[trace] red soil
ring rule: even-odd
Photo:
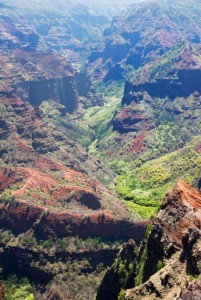
[[[61,238],[70,235],[78,235],[82,237],[94,236],[109,237],[118,237],[123,236],[132,237],[136,239],[142,239],[144,235],[145,229],[147,222],[131,223],[128,221],[119,220],[108,212],[104,211],[87,214],[83,214],[66,212],[51,212],[41,206],[29,205],[24,201],[20,200],[9,204],[2,203],[0,206],[0,220],[4,228],[12,230],[14,233],[19,234],[28,230],[34,230],[38,236],[45,238],[50,235],[55,235]]]
[[[196,228],[200,230],[201,226],[201,193],[200,193],[185,182],[180,181],[166,196],[162,204],[161,210],[159,212],[158,217],[164,229],[168,236],[172,238],[173,241],[179,245],[183,244],[182,243],[182,239],[185,234],[189,228]]]

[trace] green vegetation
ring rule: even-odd
[[[164,266],[164,265],[162,261],[163,260],[158,260],[157,265],[157,271],[161,270]]]
[[[152,80],[159,77],[162,78],[169,78],[169,74],[170,72],[173,68],[175,63],[178,63],[178,57],[185,48],[186,47],[186,43],[185,41],[181,41],[181,43],[177,45],[172,49],[169,51],[164,55],[162,57],[159,62],[157,62],[151,66],[150,71],[149,69],[150,74],[149,75],[149,79]]]
[[[192,274],[189,276],[190,281],[192,281],[198,278],[198,275]]]
[[[135,204],[134,202],[130,201],[124,201],[125,205],[131,210],[129,211],[134,211],[138,213],[142,218],[147,219],[151,219],[154,215],[155,217],[158,208],[156,207],[149,207],[141,205]]]
[[[0,202],[4,202],[9,203],[14,201],[14,196],[12,195],[12,191],[9,189],[4,190],[2,193],[1,191],[0,198]]]
[[[135,133],[130,133],[125,140],[116,132],[112,132],[112,121],[113,117],[120,107],[121,99],[113,96],[115,91],[122,96],[121,84],[119,87],[110,85],[106,86],[102,84],[98,84],[96,88],[104,91],[105,95],[104,99],[105,103],[103,107],[91,107],[86,110],[82,117],[70,116],[64,118],[56,114],[54,118],[58,126],[68,135],[87,149],[89,153],[105,163],[119,175],[115,181],[117,194],[124,200],[126,205],[131,211],[135,211],[140,214],[143,218],[149,219],[156,214],[160,203],[168,189],[174,185],[178,179],[182,179],[193,185],[197,176],[199,178],[199,167],[201,164],[200,154],[195,149],[201,140],[200,135],[189,143],[192,133],[196,135],[199,126],[199,115],[192,125],[183,128],[179,121],[175,119],[173,114],[166,113],[166,111],[157,110],[161,105],[161,99],[154,99],[154,104],[156,111],[156,121],[157,129],[153,131],[153,135],[147,136],[144,140],[146,150],[139,154],[134,152],[127,155],[122,155],[121,150],[131,146],[136,135]],[[174,108],[175,104],[179,110],[183,103],[183,98],[178,98],[170,104]],[[192,107],[194,99],[191,96],[186,99],[185,105]],[[182,43],[170,54],[174,57],[178,51],[182,51]],[[100,176],[99,180],[107,185],[109,180]],[[165,61],[170,52],[164,58]],[[197,116],[197,110],[193,113]],[[187,112],[183,112],[187,117]],[[174,150],[179,148],[181,150]]]
[[[9,230],[0,230],[0,238],[1,242],[7,245],[12,246],[17,246],[21,248],[27,247],[30,249],[35,250],[42,251],[46,253],[54,253],[62,251],[70,252],[75,251],[73,252],[78,252],[84,249],[87,251],[95,250],[108,249],[117,249],[123,241],[122,239],[110,238],[93,237],[89,237],[85,239],[81,238],[78,236],[73,237],[69,236],[62,239],[51,238],[49,237],[43,240],[37,239],[31,234],[21,234],[16,238],[13,233]],[[99,217],[104,219],[104,213]],[[90,218],[89,221],[90,223]]]
[[[73,119],[69,114],[66,118],[59,116],[55,116],[55,124],[61,128],[63,128],[63,132],[72,139],[78,142],[79,142],[79,144],[85,148],[93,141],[94,137],[94,133],[92,129],[86,124],[78,120]]]
[[[112,120],[114,116],[119,110],[121,106],[121,98],[123,94],[122,82],[115,82],[107,84],[101,83],[96,84],[95,89],[104,93],[104,106],[90,107],[84,111],[82,116],[73,116],[61,117],[57,112],[54,117],[55,122],[63,131],[77,142],[86,148],[88,152],[104,163],[118,174],[115,182],[117,194],[124,200],[126,205],[131,211],[135,211],[146,219],[153,217],[157,212],[160,203],[168,189],[174,185],[178,179],[182,179],[193,185],[197,176],[199,178],[199,167],[201,164],[199,152],[195,152],[195,148],[200,142],[200,135],[190,143],[189,141],[192,135],[196,135],[200,126],[199,111],[194,110],[195,119],[184,127],[184,121],[188,123],[188,111],[183,112],[182,116],[185,120],[179,118],[173,114],[168,113],[166,109],[160,110],[163,100],[159,98],[149,99],[152,102],[155,113],[154,117],[156,125],[156,129],[149,135],[145,136],[143,141],[144,145],[144,151],[137,153],[135,151],[124,154],[124,149],[131,149],[133,145],[133,141],[137,135],[134,131],[124,136],[112,131]],[[183,51],[185,44],[183,42],[162,57],[162,65],[166,66],[169,61],[174,61],[178,54]],[[183,98],[178,98],[168,104],[170,108],[180,111],[184,100]],[[185,105],[191,108],[194,104],[194,98],[190,95],[185,101]],[[150,70],[150,76],[155,76],[159,67],[156,63]],[[104,179],[102,175],[97,178],[104,184],[108,186],[108,178]]]
[[[113,97],[117,98],[122,99],[124,91],[124,88],[125,80],[114,80],[116,81],[111,81],[107,83],[105,83],[101,81],[99,81],[94,84],[94,88],[99,92],[103,94],[107,98],[113,98]]]
[[[147,257],[147,246],[145,243],[144,248],[142,254],[140,258],[140,262],[139,260],[138,265],[136,265],[137,275],[135,278],[135,286],[141,285],[143,282],[144,268]]]
[[[40,106],[41,110],[42,109],[46,116],[51,116],[52,122],[67,136],[71,139],[72,139],[85,148],[92,143],[92,142],[94,138],[94,131],[90,128],[88,124],[82,120],[80,120],[78,116],[74,115],[67,114],[67,116],[62,116],[60,112],[59,111],[59,104],[54,102],[55,101],[44,101]]]
[[[105,136],[112,133],[112,124],[111,122],[115,113],[118,109],[120,106],[121,99],[120,98],[112,97],[105,97],[105,102],[104,106],[100,107],[92,107],[88,109],[84,115],[83,119],[94,132],[95,134],[95,139],[101,139]]]
[[[95,265],[93,260],[88,259],[87,255],[83,254],[76,259],[76,253],[84,251],[94,251],[104,249],[118,249],[120,244],[124,241],[113,239],[102,239],[98,237],[82,239],[77,236],[73,237],[68,237],[61,239],[49,238],[46,240],[38,240],[30,234],[20,234],[19,236],[15,237],[11,231],[6,231],[2,230],[0,233],[0,239],[5,248],[10,248],[13,252],[16,247],[22,250],[22,255],[26,260],[26,264],[25,268],[29,267],[34,269],[36,271],[45,272],[51,274],[57,274],[54,279],[46,288],[51,290],[56,300],[56,295],[63,295],[63,291],[66,290],[66,299],[69,299],[69,292],[73,299],[86,299],[87,299],[85,293],[96,295],[95,294],[102,278],[103,278],[106,267],[103,262]],[[2,276],[5,287],[6,295],[6,300],[34,300],[34,294],[38,300],[41,298],[41,291],[40,286],[31,285],[27,279],[22,279],[15,276],[5,276],[5,272],[9,270],[2,270]],[[75,257],[73,260],[68,258],[74,253]],[[30,251],[27,255],[26,251],[27,247]],[[66,255],[60,255],[62,251]],[[47,260],[49,256],[51,256],[51,260]],[[34,254],[39,253],[39,256]],[[86,272],[89,272],[86,277]]]
[[[195,178],[199,178],[199,175],[201,163],[201,158],[200,153],[196,149],[201,139],[200,137],[197,137],[187,146],[181,149],[165,155],[159,158],[141,164],[141,166],[133,169],[129,168],[122,174],[116,178],[116,191],[122,198],[126,200],[125,203],[131,210],[136,210],[143,218],[149,218],[156,212],[160,202],[169,188],[173,186],[179,179],[181,179],[193,185],[195,182]]]
[[[5,292],[6,300],[34,300],[33,289],[27,278],[19,279],[15,276],[10,276],[12,277],[9,277],[3,281],[5,288]]]
[[[119,294],[117,300],[123,300],[125,295],[125,291],[122,289]]]

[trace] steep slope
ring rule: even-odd
[[[117,113],[113,120],[113,130],[118,132],[124,134],[123,139],[128,138],[131,136],[137,137],[141,135],[141,146],[135,149],[134,145],[126,148],[122,142],[123,148],[121,150],[128,156],[136,156],[149,148],[158,148],[158,152],[165,152],[183,146],[193,136],[199,134],[200,120],[200,79],[201,57],[200,46],[193,46],[187,43],[182,43],[170,51],[160,59],[147,65],[139,70],[125,85],[124,96],[122,100],[122,107],[119,113]],[[169,134],[171,141],[166,138]],[[164,138],[160,136],[166,134]],[[172,130],[172,139],[170,132]],[[146,145],[144,148],[145,142],[146,138]]]
[[[182,40],[185,39],[194,44],[199,44],[201,36],[201,25],[200,21],[201,9],[199,1],[171,1],[164,1],[142,1],[134,5],[124,14],[120,17],[114,18],[111,26],[104,31],[104,35],[102,41],[98,44],[93,45],[91,55],[89,59],[89,69],[93,70],[92,75],[95,79],[102,78],[106,81],[121,79],[126,77],[128,72],[131,72],[154,60],[164,54]]]
[[[1,95],[7,95],[11,98],[13,94],[19,97],[24,101],[28,101],[35,106],[39,106],[42,101],[52,99],[59,102],[66,107],[66,112],[72,113],[78,106],[78,96],[75,77],[74,76],[73,70],[66,62],[64,58],[52,53],[47,54],[43,53],[36,53],[24,52],[17,50],[8,52],[2,51],[1,54],[1,59],[0,63],[2,72],[1,76],[0,91]]]
[[[200,230],[201,214],[201,196],[199,192],[183,182],[178,182],[176,186],[167,194],[161,205],[160,209],[156,218],[149,227],[147,233],[147,237],[141,245],[137,253],[136,247],[131,248],[130,243],[122,249],[113,266],[106,274],[98,291],[97,299],[107,300],[117,299],[119,293],[119,299],[130,299],[185,299],[185,295],[194,296],[199,298],[201,294],[200,285],[200,280],[195,279],[201,275],[200,260],[200,240],[201,234]],[[127,251],[127,257],[123,258],[122,253]],[[107,281],[107,277],[110,272],[110,282]],[[130,288],[124,292],[120,289],[126,289]],[[132,288],[133,282],[136,287]],[[115,288],[114,283],[118,283]]]
[[[15,1],[15,5],[9,0],[0,2],[1,77],[0,82],[0,212],[0,274],[5,281],[6,298],[13,285],[19,294],[21,288],[29,298],[37,300],[73,299],[92,300],[104,271],[111,265],[121,243],[129,238],[136,239],[124,245],[113,266],[106,275],[97,296],[112,300],[123,297],[123,289],[132,288],[135,279],[136,290],[127,291],[125,297],[154,298],[154,294],[172,298],[172,293],[168,297],[167,285],[177,292],[180,298],[193,297],[199,292],[199,280],[185,286],[178,277],[179,290],[174,286],[176,279],[172,269],[177,269],[188,282],[190,277],[185,273],[186,265],[192,278],[200,273],[198,231],[200,224],[199,195],[185,183],[179,183],[173,192],[167,196],[162,215],[153,223],[151,232],[138,251],[136,245],[144,238],[147,221],[143,222],[139,214],[146,219],[156,214],[157,207],[166,190],[181,178],[195,186],[200,175],[201,157],[200,122],[201,93],[200,86],[201,73],[200,20],[201,10],[199,1],[139,1],[123,15],[114,19],[110,28],[105,30],[103,39],[98,43],[90,40],[99,36],[113,15],[124,4],[121,0],[115,8],[113,0],[106,6],[106,1],[56,1]],[[114,183],[118,193],[126,202],[120,201],[114,191]],[[126,82],[122,102],[120,97],[126,77]],[[162,274],[152,274],[164,266]],[[171,199],[176,201],[175,206],[168,206]],[[32,283],[19,279],[25,275]],[[185,233],[187,227],[193,228],[191,233]],[[10,274],[17,274],[16,278],[9,279]],[[113,171],[109,170],[101,161],[110,166]],[[91,51],[89,62],[85,60]],[[191,242],[195,244],[191,250]]]
[[[52,0],[33,0],[30,2],[23,0],[13,2],[12,0],[1,0],[0,12],[1,34],[0,39],[2,48],[8,49],[21,49],[27,51],[46,51],[49,49],[60,50],[67,54],[74,56],[74,51],[80,50],[82,43],[100,36],[102,32],[110,23],[112,16],[117,14],[125,7],[132,3],[132,0],[127,1],[123,0],[116,3],[116,1],[110,1],[106,6],[106,1],[102,0],[97,3],[89,0],[87,1],[79,0],[75,1],[69,0],[59,0],[56,2]]]
[[[116,111],[109,130],[103,135],[98,138],[93,146],[93,154],[103,160],[120,174],[116,181],[117,191],[124,199],[133,201],[126,204],[141,213],[144,217],[153,214],[158,201],[162,199],[166,190],[180,178],[186,179],[188,183],[196,185],[199,177],[201,164],[199,150],[200,146],[201,102],[200,80],[201,58],[200,45],[193,45],[186,41],[180,43],[154,62],[147,64],[134,73],[132,77],[125,83],[124,95],[120,107]],[[175,166],[174,170],[173,161],[176,157]]]
[[[116,190],[126,201],[125,203],[132,209],[137,211],[145,217],[152,216],[161,200],[164,196],[168,188],[172,186],[180,179],[184,180],[193,186],[197,187],[200,175],[201,159],[201,136],[196,136],[195,138],[182,148],[152,160],[139,164],[139,159],[132,164],[128,164],[126,171],[116,178]]]
[[[1,248],[0,263],[4,278],[11,274],[25,276],[37,284],[42,284],[44,288],[33,293],[41,299],[47,291],[48,299],[54,299],[56,291],[61,286],[65,287],[61,293],[61,297],[65,297],[67,288],[69,292],[68,299],[74,299],[88,292],[83,286],[94,277],[95,285],[88,288],[91,295],[89,299],[93,298],[100,275],[104,268],[111,264],[120,240],[132,237],[137,239],[143,239],[146,222],[139,222],[139,218],[134,214],[136,222],[130,219],[129,212],[112,191],[107,190],[97,178],[112,182],[113,174],[107,168],[90,156],[72,140],[61,132],[45,117],[40,109],[32,107],[29,103],[13,97],[1,97],[0,102],[1,124],[0,137],[1,141],[0,148],[0,179],[1,183],[0,190],[0,222]],[[82,274],[87,274],[85,279],[81,284],[83,292],[73,288],[72,282],[80,282]],[[62,274],[57,281],[53,280],[55,276],[61,273],[62,268]]]
[[[78,108],[94,105],[103,105],[103,100],[101,94],[96,92],[92,87],[92,84],[88,76],[83,72],[76,72],[64,57],[54,52],[43,53],[39,52],[28,52],[20,50],[8,50],[10,51],[0,50],[1,57],[0,60],[1,71],[0,92],[0,96],[5,96],[9,97],[16,96],[36,107],[40,105],[44,101],[49,101],[51,100],[60,104],[59,109],[64,117],[67,113],[73,114]]]
[[[44,118],[40,109],[36,108],[34,109],[29,105],[16,98],[1,98],[1,170],[1,189],[4,190],[8,188],[12,189],[12,196],[16,199],[30,201],[30,203],[47,206],[61,210],[66,209],[72,212],[81,209],[81,214],[85,212],[90,213],[90,209],[99,211],[102,207],[118,217],[123,218],[128,218],[128,213],[122,205],[111,192],[107,191],[101,183],[95,177],[107,177],[110,181],[112,174],[103,166],[91,157],[79,147],[71,140],[57,130],[48,120]],[[70,193],[71,197],[67,197]]]

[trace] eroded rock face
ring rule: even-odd
[[[43,101],[51,99],[56,101],[60,103],[66,107],[66,112],[73,113],[78,107],[78,97],[75,80],[73,76],[68,77],[54,78],[45,80],[45,79],[38,80],[34,81],[26,81],[18,83],[14,87],[14,93],[20,98],[24,101],[28,101],[31,105],[35,106],[39,106]]]
[[[179,296],[178,300],[198,300],[200,299],[201,291],[201,278],[196,280],[195,280],[187,285],[187,286],[181,293],[180,298]]]
[[[43,101],[51,99],[58,102],[64,106],[67,112],[72,113],[78,108],[78,95],[75,77],[72,69],[63,58],[58,55],[51,53],[23,52],[18,50],[14,50],[8,55],[6,52],[2,51],[1,56],[0,63],[2,67],[2,78],[0,90],[1,94],[5,93],[7,91],[23,100],[23,101],[28,102],[35,107],[40,105]],[[7,72],[8,68],[10,72]]]
[[[196,190],[184,182],[178,182],[176,186],[167,194],[161,205],[157,218],[153,222],[150,228],[147,228],[146,238],[141,245],[137,252],[128,253],[127,260],[131,260],[132,264],[130,276],[122,276],[120,271],[118,274],[118,279],[119,284],[113,290],[121,292],[121,289],[126,289],[124,298],[127,300],[154,300],[159,298],[168,300],[177,299],[196,299],[201,296],[200,285],[200,280],[190,282],[194,278],[199,277],[201,273],[201,234],[200,230],[201,222],[201,194]],[[112,268],[106,274],[99,289],[97,299],[102,299],[109,300],[112,292],[107,287],[111,280],[115,275],[115,262]],[[122,269],[126,269],[125,262]],[[118,299],[116,295],[113,299]],[[134,285],[136,287],[130,288]]]
[[[122,134],[130,132],[145,132],[150,130],[154,128],[155,127],[153,117],[147,114],[146,109],[145,107],[138,107],[140,106],[136,103],[132,106],[128,106],[123,108],[120,113],[119,113],[114,117],[113,122],[113,130],[118,132]]]
[[[121,249],[117,256],[113,265],[112,266],[106,273],[98,290],[96,299],[99,300],[116,300],[120,292],[121,288],[128,288],[130,284],[132,284],[129,280],[132,272],[131,265],[135,259],[136,257],[137,250],[136,243],[133,241],[135,240],[131,240],[127,243],[123,244]],[[125,275],[127,275],[127,280],[125,279]]]
[[[196,9],[194,10],[188,4],[181,1],[168,2],[155,1],[150,3],[145,0],[135,4],[124,14],[120,17],[114,18],[110,27],[104,31],[104,38],[98,43],[93,46],[88,68],[93,70],[92,76],[97,79],[101,77],[106,81],[113,79],[121,79],[128,70],[137,70],[148,63],[157,59],[162,55],[168,52],[174,46],[181,41],[181,35],[186,40],[195,45],[200,44],[201,37],[200,30],[200,24],[195,20],[200,18],[200,7],[195,3]],[[113,70],[124,68],[124,72],[120,71],[119,78],[113,76]],[[162,87],[166,90],[165,82]]]
[[[2,300],[6,300],[5,295],[4,286],[2,282],[0,282],[0,299]]]
[[[121,104],[129,104],[133,101],[138,102],[139,92],[139,94],[143,92],[148,94],[151,98],[167,98],[172,100],[177,97],[181,97],[186,98],[195,92],[201,94],[200,81],[201,71],[198,69],[194,70],[182,70],[178,72],[178,80],[166,79],[158,79],[154,82],[148,82],[140,84],[133,84],[128,82],[126,83],[124,97]]]
[[[184,130],[189,133],[185,136],[174,132],[171,144],[171,151],[183,147],[184,143],[190,141],[195,132],[199,135],[198,130],[200,122],[201,93],[200,82],[201,75],[200,70],[201,67],[200,62],[201,49],[199,45],[193,46],[188,43],[180,43],[166,55],[156,61],[154,61],[141,68],[130,80],[125,83],[124,95],[122,99],[122,105],[120,110],[116,114],[113,119],[113,130],[117,136],[121,134],[121,149],[118,154],[128,154],[138,157],[139,153],[143,154],[155,145],[156,149],[161,147],[157,137],[161,135],[161,129],[164,128],[171,122],[170,128],[179,128],[179,132]],[[135,151],[136,147],[125,147],[129,139],[129,145],[133,145],[133,136],[145,136],[147,141],[145,147],[141,147],[141,151]],[[183,140],[181,144],[174,143],[174,139]],[[170,151],[165,143],[163,150]],[[156,155],[160,156],[161,152]]]
[[[37,237],[45,239],[48,236],[63,238],[67,236],[74,236],[76,235],[86,239],[89,236],[95,236],[115,238],[124,237],[132,237],[140,241],[144,235],[147,222],[142,222],[130,223],[130,222],[121,220],[115,217],[110,213],[99,211],[86,214],[67,211],[59,212],[50,211],[41,206],[38,206],[20,201],[13,202],[6,204],[1,203],[0,208],[1,217],[0,218],[0,228],[7,230],[11,230],[16,235],[27,232],[29,230],[33,230]]]
[[[201,196],[199,192],[183,182],[179,182],[172,191],[168,193],[161,205],[161,208],[158,214],[157,219],[153,224],[148,239],[146,249],[146,256],[144,264],[142,280],[143,285],[130,290],[126,291],[125,299],[129,300],[134,299],[156,299],[159,297],[162,299],[178,299],[179,295],[185,294],[186,283],[190,281],[190,276],[200,276],[201,272],[200,266],[201,254],[201,245],[200,241],[201,235],[200,229],[201,221]],[[196,284],[194,285],[195,295],[200,292],[196,290]],[[193,286],[190,282],[189,286]]]

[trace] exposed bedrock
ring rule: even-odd
[[[89,78],[85,73],[81,72],[82,73],[77,73],[75,74],[75,78],[76,82],[77,90],[80,96],[87,97],[90,92],[91,92],[92,84]]]
[[[123,133],[132,132],[132,131],[137,132],[141,130],[145,130],[146,131],[151,129],[154,128],[154,122],[152,116],[148,116],[144,110],[137,109],[137,105],[135,109],[129,106],[128,106],[126,107],[125,107],[114,117],[113,122],[113,130],[117,131],[123,134]]]
[[[121,220],[114,217],[109,213],[101,211],[97,211],[93,213],[83,215],[83,214],[64,212],[61,213],[47,210],[39,206],[29,205],[28,203],[17,201],[12,202],[14,203],[4,204],[0,204],[0,228],[10,230],[15,234],[19,234],[27,231],[33,229],[36,235],[40,238],[45,238],[48,236],[57,236],[59,239],[67,236],[73,236],[77,235],[84,238],[89,236],[112,237],[131,237],[137,240],[141,240],[144,236],[147,222],[139,222],[133,223],[126,220]]]
[[[45,100],[51,99],[59,102],[66,107],[68,113],[73,113],[77,109],[78,105],[78,95],[76,87],[76,83],[74,77],[70,77],[54,78],[48,79],[44,79],[32,81],[26,81],[18,83],[14,86],[14,90],[16,95],[24,101],[28,101],[34,106],[38,106]]]
[[[5,291],[4,287],[3,282],[0,281],[0,299],[2,300],[6,300],[5,295]]]
[[[162,203],[156,219],[147,228],[146,237],[138,250],[135,243],[129,243],[124,245],[117,256],[112,266],[106,273],[98,290],[97,300],[114,300],[118,299],[135,300],[152,300],[161,299],[168,300],[177,299],[188,300],[192,299],[197,300],[201,297],[200,280],[201,268],[201,234],[200,230],[201,218],[201,194],[195,189],[184,182],[180,181],[165,197]],[[120,298],[120,290],[125,290],[124,298]]]
[[[127,270],[129,269],[129,265],[131,266],[133,262],[136,258],[137,249],[136,244],[133,240],[129,240],[128,243],[123,244],[121,249],[117,255],[115,261],[112,266],[106,273],[104,277],[98,290],[96,300],[116,300],[120,291],[122,287],[123,279],[124,281],[123,276],[125,275]],[[128,288],[131,287],[133,282],[129,284],[129,279],[128,277],[128,281],[124,286],[124,288]]]
[[[169,97],[170,99],[174,99],[177,97],[182,97],[186,98],[196,91],[201,94],[201,87],[200,82],[201,74],[201,70],[196,69],[194,70],[182,70],[178,71],[178,79],[158,79],[154,82],[147,82],[140,84],[136,84],[131,82],[127,82],[125,86],[124,96],[122,100],[122,104],[130,104],[133,100],[136,101],[134,93],[143,92],[147,92],[151,97],[155,97],[162,98]]]

